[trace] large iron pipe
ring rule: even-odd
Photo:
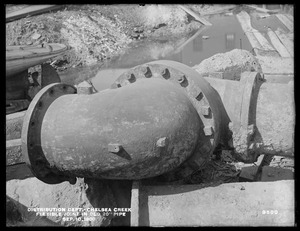
[[[243,82],[210,78],[204,78],[210,83],[212,87],[216,89],[222,100],[225,108],[233,124],[233,138],[242,136],[240,128],[243,126],[242,115],[247,114],[246,124],[249,128],[245,128],[250,135],[247,140],[247,150],[254,150],[256,155],[263,154],[283,155],[292,156],[294,151],[294,138],[295,118],[294,103],[293,80],[289,84],[269,83],[259,82],[254,84],[253,88],[249,88],[252,93],[245,95],[247,88]],[[249,156],[243,155],[244,150],[241,146],[245,144],[241,139],[237,139],[233,146],[243,160],[253,160],[254,156]],[[248,112],[244,114],[245,108],[245,103],[249,105]],[[244,78],[250,77],[248,73]],[[250,74],[253,76],[257,73]]]
[[[97,178],[120,179],[137,179],[156,176],[164,173],[177,167],[192,154],[198,139],[198,134],[203,125],[198,114],[189,99],[179,87],[167,81],[159,79],[143,79],[133,84],[121,88],[105,90],[92,95],[64,94],[60,95],[67,85],[61,84],[52,84],[41,90],[36,97],[25,115],[22,133],[22,147],[23,153],[34,174],[42,180],[48,183],[59,183],[58,175],[67,176],[77,176]]]

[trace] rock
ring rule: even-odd
[[[255,71],[261,73],[261,67],[256,57],[252,55],[249,51],[239,49],[235,49],[225,53],[219,53],[214,55],[207,59],[203,60],[200,64],[193,67],[198,73],[205,75],[209,75],[210,72],[223,72],[223,78],[233,80],[239,80],[242,72],[247,71]]]

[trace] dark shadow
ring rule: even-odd
[[[22,180],[27,178],[34,177],[33,173],[31,171],[27,165],[26,163],[20,163],[18,164],[6,166],[6,181],[12,180],[13,179],[17,179]]]
[[[114,154],[119,156],[125,159],[130,160],[132,159],[130,155],[127,153],[125,149],[121,149],[118,153],[114,153]]]
[[[131,208],[131,193],[132,181],[128,180],[110,180],[102,179],[104,180],[86,179],[85,177],[85,183],[88,184],[88,188],[86,192],[87,197],[89,201],[94,208],[110,208],[112,212],[109,215],[106,220],[104,220],[103,226],[130,226],[130,212],[126,212],[126,216],[118,216],[114,213],[114,209],[121,208]]]

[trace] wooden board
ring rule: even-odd
[[[69,49],[65,44],[51,43],[44,46],[39,45],[37,46],[6,46],[6,77],[8,77],[19,73],[31,67],[42,63],[49,59],[61,54]]]
[[[275,33],[269,28],[268,27],[268,31],[267,33],[269,37],[271,42],[276,49],[282,58],[283,57],[292,57],[288,50],[286,48],[281,42]]]
[[[207,26],[211,26],[212,24],[202,17],[201,17],[196,13],[184,6],[180,5],[178,6],[185,11],[185,12],[189,14],[197,20],[203,24]]]
[[[58,9],[63,7],[65,5],[27,5],[20,9],[9,12],[6,13],[6,22],[10,22],[27,16],[30,15],[35,15],[49,11]]]
[[[292,32],[294,31],[294,29],[293,22],[289,20],[290,19],[283,14],[276,14],[277,18]]]

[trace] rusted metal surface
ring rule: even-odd
[[[119,88],[135,82],[145,78],[158,78],[166,80],[180,87],[189,98],[196,110],[204,126],[200,129],[200,134],[194,154],[184,163],[178,168],[164,175],[165,178],[169,180],[176,178],[186,177],[196,170],[205,166],[206,161],[212,153],[215,147],[221,142],[226,146],[228,141],[227,131],[228,129],[229,118],[224,108],[220,97],[216,91],[211,87],[207,81],[199,75],[196,71],[185,65],[180,63],[168,60],[160,60],[137,66],[122,74],[115,82],[112,86],[112,88]],[[126,77],[129,75],[132,75],[136,78],[130,83]]]
[[[236,156],[244,162],[253,162],[259,154],[293,155],[294,104],[291,84],[265,84],[261,75],[255,72],[243,72],[240,82],[214,78],[204,78],[188,66],[173,61],[161,60],[137,66],[123,73],[109,89],[94,93],[90,84],[84,83],[77,88],[63,84],[52,84],[44,88],[36,95],[25,116],[22,134],[22,151],[25,159],[36,177],[47,183],[57,183],[67,180],[74,182],[75,176],[100,179],[122,179],[137,180],[161,175],[168,181],[183,179],[199,169],[203,168],[217,146],[226,149],[234,149]]]
[[[29,106],[24,118],[22,129],[22,155],[25,161],[28,165],[35,176],[39,179],[44,176],[47,176],[47,183],[59,183],[65,180],[69,180],[70,182],[75,183],[77,178],[72,178],[65,176],[63,176],[58,173],[56,168],[51,168],[45,157],[42,155],[41,138],[41,132],[42,122],[45,114],[48,109],[49,105],[58,97],[65,94],[72,94],[76,93],[76,89],[72,86],[61,84],[54,83],[47,86],[40,91],[34,98]]]
[[[38,178],[46,182],[49,173],[43,172],[42,163],[35,163],[40,157],[47,161],[47,166],[52,166],[64,175],[116,179],[136,179],[156,176],[169,171],[179,166],[192,154],[197,143],[200,129],[203,125],[200,120],[197,112],[188,98],[180,88],[164,80],[156,79],[145,79],[125,87],[103,91],[95,94],[88,95],[72,94],[60,96],[50,103],[47,102],[51,89],[44,90],[35,97],[35,105],[28,109],[22,131],[22,140],[24,147],[24,155],[28,156],[28,162]],[[39,110],[37,107],[41,101],[44,109]],[[160,142],[165,144],[160,147],[156,145]],[[59,84],[51,87],[62,88]],[[165,142],[161,142],[165,136]]]

